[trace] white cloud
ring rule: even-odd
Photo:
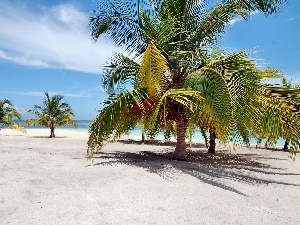
[[[288,21],[292,21],[300,17],[300,14],[296,16],[288,19]]]
[[[229,21],[230,26],[231,25],[233,25],[238,22],[244,20],[242,17],[236,17],[234,18]]]
[[[63,4],[51,7],[42,7],[40,11],[30,11],[26,6],[9,4],[5,1],[0,4],[0,59],[22,65],[35,67],[64,69],[99,74],[102,67],[111,55],[114,49],[113,44],[104,38],[99,39],[98,43],[93,43],[89,35],[87,24],[88,16],[70,4]]]
[[[46,68],[50,66],[45,62],[42,61],[38,59],[30,59],[30,58],[18,55],[13,55],[13,54],[9,56],[7,53],[1,50],[0,51],[0,58],[2,58],[2,59],[16,63],[20,65],[27,66],[41,67]]]
[[[98,89],[92,90],[82,91],[78,93],[65,93],[58,91],[51,91],[47,93],[51,96],[57,94],[63,95],[65,97],[80,97],[78,98],[85,97],[90,97],[94,91],[99,90]],[[30,92],[13,92],[13,94],[22,95],[22,96],[39,97],[45,97],[45,93],[43,92],[32,92],[28,91]]]
[[[236,17],[230,20],[229,23],[231,25],[233,25],[238,22],[243,21],[244,21],[243,17],[239,16],[237,17]],[[257,10],[253,12],[250,12],[250,16],[251,16],[259,14],[259,11]]]
[[[13,94],[21,95],[24,96],[39,97],[45,96],[44,92],[13,92]],[[51,95],[54,93],[49,93],[49,95]]]

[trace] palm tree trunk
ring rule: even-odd
[[[261,138],[258,138],[256,146],[256,150],[257,148],[261,148],[261,144],[262,140]]]
[[[212,126],[209,130],[210,137],[209,144],[208,153],[215,154],[216,140],[215,142],[216,136],[215,130]]]
[[[143,130],[142,132],[142,140],[141,140],[143,144],[145,141],[145,135]]]
[[[289,141],[287,140],[285,140],[285,145],[284,143],[283,151],[287,151],[288,149]]]
[[[55,127],[52,121],[50,124],[50,130],[51,132],[49,138],[55,138],[55,134],[54,131]]]
[[[177,138],[176,147],[173,155],[173,159],[178,160],[186,160],[186,144],[185,137],[187,126],[187,120],[184,113],[183,112],[179,112],[175,120],[177,129]]]

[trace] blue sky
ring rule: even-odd
[[[30,109],[36,104],[41,104],[44,97],[44,92],[63,94],[68,102],[72,107],[76,115],[75,119],[93,119],[97,114],[96,110],[101,107],[100,102],[104,101],[105,95],[101,87],[101,72],[103,66],[113,52],[117,50],[108,39],[102,38],[96,43],[92,42],[87,29],[87,21],[91,11],[97,8],[96,0],[72,0],[68,1],[60,0],[0,0],[0,99],[8,98],[13,102],[15,107],[21,112],[24,119],[33,116],[25,112]],[[249,21],[234,21],[220,40],[220,44],[230,50],[238,50],[242,49],[259,51],[253,57],[258,59],[259,64],[262,68],[275,67],[283,71],[288,78],[292,78],[294,83],[300,82],[300,0],[289,0],[289,4],[285,5],[276,17],[272,16],[267,18],[259,14],[254,14]]]

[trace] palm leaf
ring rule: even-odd
[[[162,93],[166,91],[169,85],[169,82],[164,74],[169,73],[169,69],[165,58],[156,47],[153,43],[150,43],[147,48],[144,54],[141,62],[140,69],[138,74],[137,87],[142,87],[146,88],[148,94],[151,98],[156,99],[160,97]]]
[[[142,28],[141,30],[142,22],[141,15],[144,13],[150,17],[160,5],[160,1],[153,1],[137,0],[127,1],[105,0],[99,0],[99,7],[98,11],[94,11],[94,16],[90,17],[89,26],[90,24],[91,35],[95,41],[100,35],[105,33],[110,36],[117,46],[125,46],[127,51],[141,53],[145,50],[146,45],[145,39]]]
[[[200,102],[203,101],[203,97],[199,91],[192,90],[188,89],[169,89],[163,94],[157,103],[155,107],[147,119],[147,127],[152,128],[156,125],[159,119],[164,122],[162,123],[165,125],[167,124],[167,120],[166,115],[168,109],[166,108],[167,106],[167,101],[171,101],[175,102],[186,109],[187,110],[192,113],[197,111],[198,107],[202,107],[201,106]],[[160,117],[162,114],[163,118]]]
[[[87,150],[88,158],[92,158],[95,151],[99,151],[103,145],[104,141],[108,140],[113,141],[123,133],[133,128],[137,123],[141,119],[136,116],[133,116],[129,114],[132,103],[135,101],[139,102],[141,98],[142,99],[146,97],[144,90],[136,89],[130,92],[121,93],[111,104],[101,110],[99,114],[96,118],[92,123],[89,130],[88,151]]]
[[[26,133],[26,130],[18,123],[12,123],[12,124],[8,126],[8,128],[23,132],[24,133]]]
[[[246,9],[249,11],[255,11],[257,10],[263,12],[266,16],[270,15],[275,14],[279,11],[280,7],[288,1],[286,0],[234,0],[234,3],[239,5],[245,9]]]
[[[198,112],[194,114],[194,120],[197,124],[203,128],[206,127],[207,130],[211,123],[215,124],[215,129],[218,134],[219,138],[223,140],[227,139],[232,115],[232,100],[225,80],[219,72],[218,74],[215,70],[207,68],[207,67],[194,72],[190,74],[185,81],[184,86],[200,92],[204,98],[202,106]],[[201,120],[197,122],[197,120]]]
[[[129,88],[127,87],[134,83],[139,70],[139,64],[133,60],[126,56],[122,54],[115,54],[110,61],[110,65],[105,67],[107,68],[104,71],[103,80],[103,84],[105,89],[108,93],[112,93],[118,91],[124,91]]]
[[[197,46],[200,48],[208,45],[217,40],[218,35],[224,32],[225,28],[234,17],[234,16],[240,12],[240,7],[236,4],[233,2],[229,2],[221,4],[217,6],[211,11],[205,17],[193,32],[188,40],[189,43],[193,44],[193,46]]]

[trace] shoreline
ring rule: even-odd
[[[48,138],[50,134],[50,128],[40,128],[30,127],[25,129],[26,133],[21,132],[13,129],[8,128],[4,128],[0,129],[0,136],[13,136],[17,137],[20,136],[27,137],[31,137]],[[88,133],[88,129],[82,128],[63,128],[59,127],[55,128],[55,132],[56,138],[82,139],[88,140],[89,135]],[[123,135],[117,140],[122,141],[126,141],[131,140],[138,143],[141,139],[141,136],[136,134],[131,134],[127,135]],[[163,137],[159,136],[153,142],[160,143],[173,143],[177,141],[173,136],[169,141],[165,141]],[[258,149],[277,149],[279,150],[283,148],[283,145],[272,146],[265,148],[263,142]],[[191,141],[193,146],[201,144],[205,144],[205,140],[201,139],[200,140],[195,138]],[[226,146],[231,149],[234,143],[228,143],[225,145],[218,143],[218,140],[216,140],[217,146],[222,147]],[[242,145],[236,145],[236,148],[246,147],[243,143]],[[257,144],[251,143],[250,148],[255,148]],[[190,140],[186,139],[187,146]],[[150,140],[146,140],[147,144],[151,142]]]

